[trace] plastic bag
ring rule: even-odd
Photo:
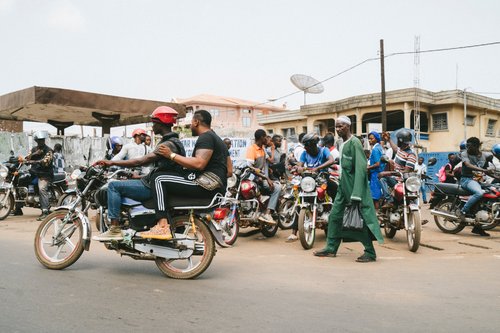
[[[358,231],[362,231],[364,225],[362,216],[360,210],[360,206],[359,202],[354,201],[351,205],[346,207],[343,217],[342,229],[345,230]]]

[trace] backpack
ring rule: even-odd
[[[447,177],[445,170],[446,166],[449,165],[451,169],[451,165],[449,163],[444,165],[439,169],[439,170],[437,174],[439,182],[445,182]]]

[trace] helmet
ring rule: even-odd
[[[302,144],[305,146],[310,145],[316,145],[319,141],[319,140],[318,136],[314,133],[309,133],[304,136],[302,140]]]
[[[398,131],[398,133],[396,134],[398,146],[401,144],[410,144],[412,140],[412,135],[410,131],[405,129]]]
[[[466,148],[466,140],[462,140],[460,143],[459,147],[460,151],[465,150]]]
[[[492,148],[491,152],[492,152],[494,156],[500,159],[500,143],[496,143]]]
[[[34,140],[38,140],[47,139],[49,136],[48,132],[44,130],[41,130],[34,133],[33,138]]]
[[[161,106],[156,108],[150,116],[153,122],[156,122],[168,125],[171,125],[176,123],[178,112],[172,108],[167,106]]]
[[[120,145],[123,146],[123,141],[120,137],[116,136],[113,136],[111,139],[111,149],[114,149],[116,145]]]
[[[146,131],[143,129],[135,129],[132,133],[132,137],[136,137],[134,136],[139,135],[143,134],[146,135]]]

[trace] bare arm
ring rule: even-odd
[[[213,150],[205,149],[197,149],[194,157],[188,157],[177,155],[173,158],[174,162],[184,167],[189,169],[200,170],[204,170],[211,158],[213,154]],[[165,157],[169,159],[172,152],[170,148],[166,145],[163,144],[158,146],[156,153]]]
[[[156,161],[159,157],[155,154],[154,153],[150,153],[148,154],[134,159],[126,160],[103,160],[96,162],[96,164],[108,166],[118,166],[127,168],[141,166],[149,164]]]

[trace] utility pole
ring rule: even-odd
[[[385,83],[385,78],[384,57],[384,42],[382,38],[380,41],[380,53],[381,75],[381,99],[382,113],[381,117],[382,123],[382,131],[386,131],[387,129],[387,115],[386,104]]]

